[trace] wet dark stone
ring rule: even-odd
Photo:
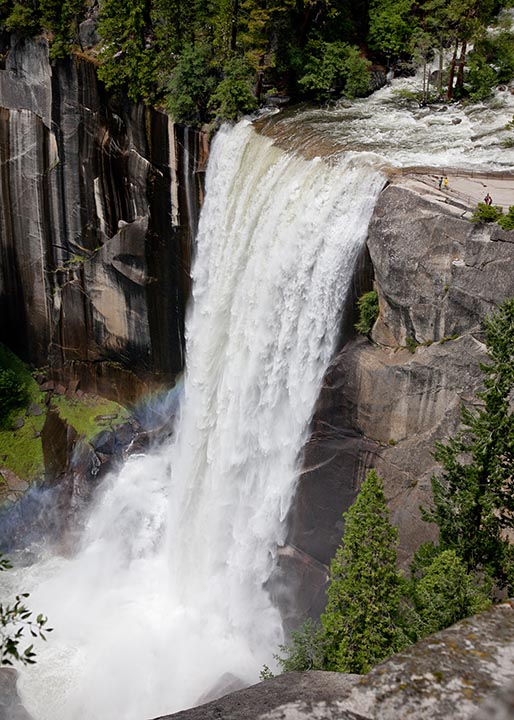
[[[27,411],[28,416],[29,415],[36,416],[40,416],[42,415],[44,411],[42,407],[38,404],[36,403],[32,403],[29,407]]]

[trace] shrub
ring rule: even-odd
[[[221,120],[236,121],[244,114],[254,111],[258,106],[257,100],[252,91],[253,75],[252,70],[244,59],[234,56],[224,65],[224,78],[218,85],[209,102],[209,107]]]
[[[400,599],[404,581],[397,569],[397,557],[398,531],[390,522],[382,481],[374,470],[370,470],[354,503],[344,515],[345,529],[343,539],[330,566],[330,583],[327,593],[328,600],[325,612],[321,617],[323,632],[323,649],[325,656],[325,669],[343,672],[365,673],[375,664],[405,645],[406,637],[400,626]]]
[[[508,211],[506,215],[502,215],[498,220],[498,224],[505,230],[514,230],[514,206],[510,206]]]
[[[426,551],[423,559],[423,547],[413,563],[413,569],[417,561],[417,578],[413,579],[410,593],[412,605],[409,628],[416,640],[450,626],[462,619],[487,608],[490,604],[490,585],[468,571],[464,562],[453,549],[438,552],[437,548],[433,548],[432,558]]]
[[[52,628],[47,627],[47,618],[40,613],[34,620],[31,612],[24,603],[29,594],[25,593],[20,593],[13,604],[0,603],[0,666],[13,666],[15,662],[25,665],[31,665],[36,662],[32,643],[24,649],[20,646],[24,640],[24,633],[28,632],[33,637],[38,637],[42,640],[46,641],[46,633],[51,632]],[[13,565],[0,553],[0,572],[10,569]]]
[[[413,338],[409,336],[407,336],[405,340],[406,346],[410,353],[414,354],[418,345],[418,342]]]
[[[12,410],[25,404],[28,399],[28,392],[23,382],[19,379],[15,371],[11,369],[0,369],[0,425],[4,424],[9,416]]]
[[[24,2],[16,2],[12,8],[10,13],[5,20],[5,30],[8,32],[17,32],[26,37],[34,36],[38,31],[40,27],[39,19],[35,10],[30,6]]]
[[[379,313],[378,295],[376,290],[372,290],[362,295],[358,300],[359,321],[355,325],[355,329],[361,334],[369,336]]]
[[[299,83],[305,90],[310,91],[320,100],[330,97],[332,93],[341,94],[341,90],[345,96],[352,98],[366,94],[369,89],[369,72],[370,62],[362,57],[358,48],[343,42],[338,41],[334,42],[310,42],[306,49],[305,74],[300,78]]]
[[[296,630],[291,633],[291,644],[287,646],[281,645],[279,649],[286,656],[282,657],[278,655],[274,656],[284,672],[297,671],[304,671],[323,668],[324,653],[323,649],[324,645],[323,640],[322,630],[319,624],[309,618]]]
[[[198,126],[209,119],[207,107],[210,95],[214,88],[215,80],[213,73],[212,55],[211,51],[207,46],[199,44],[185,46],[173,71],[170,83],[168,87],[167,108],[175,121],[193,126]]]
[[[478,203],[474,213],[471,219],[472,222],[479,223],[498,222],[501,217],[503,213],[502,209],[485,203]]]

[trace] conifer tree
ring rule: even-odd
[[[440,550],[454,549],[467,565],[468,571],[484,571],[490,574],[497,584],[512,590],[514,586],[514,552],[506,533],[514,528],[514,298],[505,302],[493,316],[486,320],[485,340],[490,363],[481,366],[484,377],[485,390],[478,395],[484,404],[476,413],[466,408],[462,412],[463,430],[446,444],[440,443],[436,446],[435,457],[442,463],[443,471],[440,477],[434,477],[432,481],[434,504],[432,509],[423,511],[423,518],[438,525]]]
[[[327,608],[321,617],[326,669],[347,672],[365,673],[372,666],[399,649],[406,642],[398,623],[401,592],[403,581],[396,567],[397,530],[390,524],[382,482],[372,469],[366,477],[356,501],[345,515],[345,531],[342,543],[338,549],[331,565]]]

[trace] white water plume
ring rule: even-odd
[[[277,547],[285,541],[285,520],[295,489],[296,467],[322,380],[336,342],[342,307],[374,204],[385,178],[365,161],[355,157],[329,165],[318,158],[310,161],[282,152],[244,122],[232,129],[222,129],[215,139],[207,173],[207,192],[199,227],[194,275],[194,297],[187,324],[187,368],[181,414],[175,442],[150,455],[130,459],[119,475],[106,481],[93,509],[79,552],[72,559],[53,558],[17,572],[14,583],[31,591],[30,605],[48,615],[55,630],[46,645],[38,645],[38,665],[23,671],[20,684],[21,699],[36,720],[143,720],[194,704],[220,680],[235,676],[245,683],[255,682],[264,663],[270,664],[283,635],[280,617],[264,587],[270,575]]]

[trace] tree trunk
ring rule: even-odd
[[[457,75],[456,83],[456,87],[462,90],[464,83],[464,69],[466,61],[467,42],[463,39],[459,61]]]
[[[442,35],[440,39],[439,60],[439,66],[438,89],[438,94],[441,99],[443,92],[443,49],[444,51],[443,44],[443,40]]]
[[[458,40],[456,40],[451,62],[450,66],[448,82],[447,91],[447,99],[450,100],[453,98],[453,84],[455,72],[455,68],[457,56],[458,46]]]
[[[237,40],[237,26],[239,6],[239,0],[233,0],[232,7],[231,29],[231,33],[230,50],[234,52],[236,50]]]

